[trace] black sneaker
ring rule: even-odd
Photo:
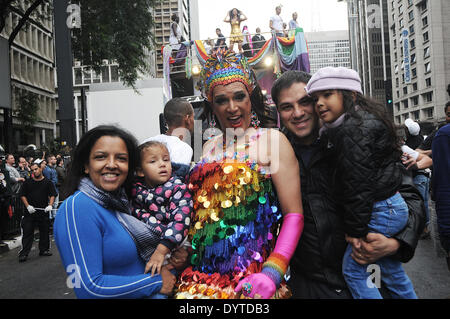
[[[41,252],[40,251],[39,256],[52,256],[52,253],[48,250],[45,251]]]
[[[28,256],[26,255],[21,255],[23,256],[19,256],[19,262],[25,262],[26,261]]]

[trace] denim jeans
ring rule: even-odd
[[[416,176],[415,176],[413,180],[416,187],[419,191],[423,198],[426,212],[426,225],[428,226],[430,221],[429,208],[428,209],[429,188],[430,178],[424,175],[420,174]]]
[[[391,237],[403,229],[406,225],[408,218],[408,208],[406,203],[399,193],[397,193],[389,199],[377,202],[374,205],[371,219],[369,225],[369,232],[380,233],[387,237]],[[349,244],[344,255],[343,264],[343,274],[347,284],[352,294],[355,299],[382,299],[380,292],[375,285],[369,285],[368,281],[369,275],[369,265],[359,265],[351,256],[352,250],[352,246]],[[410,280],[404,271],[400,262],[389,257],[383,257],[376,262],[380,270],[380,279],[391,293],[394,298],[417,299],[414,289]]]

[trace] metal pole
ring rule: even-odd
[[[381,25],[381,36],[382,42],[383,60],[383,69],[384,81],[385,83],[387,79],[386,64],[385,44],[384,31],[384,26],[383,7],[383,0],[381,0],[379,1],[380,5],[380,9]]]
[[[73,91],[73,68],[71,44],[71,33],[68,24],[68,16],[67,9],[69,5],[69,0],[59,0],[53,2],[54,8],[54,21],[55,36],[56,60],[58,87],[58,93],[59,115],[61,140],[71,147],[76,146],[75,121],[75,113]]]
[[[2,60],[0,63],[0,106],[3,110],[3,129],[2,131],[4,147],[6,152],[13,152],[12,134],[13,130],[12,117],[12,111],[13,107],[12,102],[13,101],[12,96],[13,92],[11,82],[11,60],[10,47],[8,43],[8,40],[0,37],[0,53]]]
[[[81,89],[81,114],[82,126],[82,130],[81,135],[84,135],[86,132],[86,100],[85,89],[83,86]]]
[[[366,33],[367,51],[368,71],[369,92],[369,96],[372,97],[372,83],[371,60],[370,47],[369,30],[368,21],[367,4],[367,0],[365,0],[364,2],[365,10],[364,8],[365,14]]]
[[[365,94],[367,94],[366,89],[366,76],[365,69],[364,50],[364,46],[365,46],[363,38],[364,29],[363,28],[363,22],[362,9],[364,4],[362,2],[358,2],[359,10],[358,14],[359,18],[359,31],[360,43],[361,61],[362,73],[360,73],[363,83],[363,90]]]

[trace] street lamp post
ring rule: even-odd
[[[54,2],[55,39],[56,55],[58,94],[60,133],[61,140],[71,147],[76,146],[75,119],[75,113],[73,97],[73,80],[72,76],[73,60],[71,46],[71,34],[70,29],[71,25],[68,25],[68,16],[69,0],[59,0]]]

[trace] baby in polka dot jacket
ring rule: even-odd
[[[172,168],[169,153],[167,147],[162,143],[153,141],[145,143],[139,147],[140,165],[137,171],[138,176],[133,185],[131,192],[132,215],[152,227],[159,238],[155,238],[155,250],[146,265],[145,272],[160,273],[161,268],[167,261],[167,256],[176,248],[186,244],[186,240],[193,215],[193,203],[192,196],[187,186],[182,178],[172,174]]]

